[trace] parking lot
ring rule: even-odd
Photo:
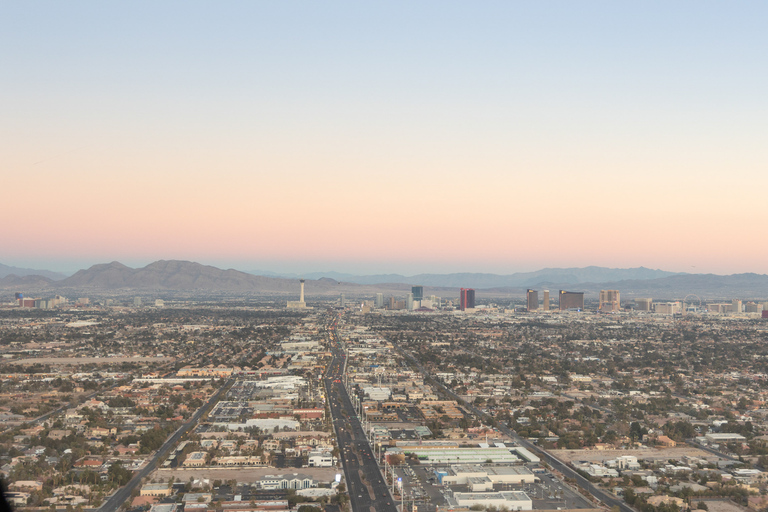
[[[402,478],[404,494],[408,503],[415,499],[420,510],[434,510],[436,506],[442,507],[450,505],[449,500],[453,492],[468,492],[466,486],[455,486],[449,488],[440,484],[434,473],[435,466],[423,465],[411,463],[396,467],[396,476]],[[536,483],[526,484],[498,484],[494,486],[494,491],[523,491],[532,499],[534,509],[545,510],[589,508],[595,507],[578,493],[549,473],[536,473]]]
[[[216,421],[222,421],[234,420],[243,417],[250,417],[253,413],[253,409],[249,406],[248,402],[224,401],[219,401],[210,413],[210,417]]]
[[[418,506],[419,510],[435,510],[436,506],[445,506],[447,502],[444,495],[445,490],[440,486],[433,485],[427,480],[431,477],[425,466],[404,464],[396,469],[396,475],[400,478],[402,478],[404,494],[408,502],[415,501]]]
[[[594,508],[594,506],[581,495],[549,473],[544,473],[536,476],[538,476],[541,482],[533,485],[527,492],[533,501],[534,509],[554,509],[561,508],[565,509],[588,508]]]
[[[413,429],[388,429],[391,439],[398,440],[408,440],[419,439],[419,437]]]

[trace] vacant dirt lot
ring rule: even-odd
[[[740,506],[733,502],[729,500],[709,500],[705,499],[699,500],[692,498],[692,503],[696,504],[700,501],[703,501],[707,506],[709,512],[743,512],[748,509]]]
[[[718,460],[718,457],[709,453],[693,447],[682,446],[673,448],[657,449],[612,450],[549,450],[553,455],[565,462],[570,462],[583,460],[593,462],[600,462],[621,456],[628,455],[635,456],[639,459],[650,460],[656,460],[679,459],[685,456],[689,456],[696,457],[712,461]]]
[[[224,480],[234,479],[242,483],[250,483],[258,481],[264,476],[297,473],[309,475],[321,482],[332,482],[337,473],[342,473],[341,469],[333,468],[240,468],[235,467],[231,468],[201,468],[179,469],[157,469],[151,476],[152,480],[162,478],[166,481],[172,477],[179,481],[187,482],[191,477],[195,479]]]

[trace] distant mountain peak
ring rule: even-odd
[[[32,276],[41,276],[51,280],[57,280],[65,278],[67,276],[61,273],[48,270],[25,268],[5,265],[0,263],[0,278],[12,275],[19,277]]]

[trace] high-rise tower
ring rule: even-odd
[[[538,297],[538,291],[531,289],[527,289],[527,311],[533,311],[538,310],[539,306]]]
[[[470,288],[460,288],[460,309],[463,311],[467,309],[475,309],[475,290]]]
[[[653,298],[636,298],[635,301],[637,311],[649,311],[647,312],[653,311]]]
[[[302,309],[306,308],[306,304],[304,298],[304,291],[305,279],[301,278],[300,281],[300,296],[298,301],[287,301],[287,308],[292,309]]]
[[[584,292],[569,292],[564,290],[560,290],[559,295],[559,309],[563,311],[571,309],[583,310],[584,306]]]
[[[616,312],[620,310],[620,292],[617,290],[601,290],[599,297],[599,311],[604,312]]]

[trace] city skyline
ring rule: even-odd
[[[160,259],[184,259],[224,267],[297,273],[323,270],[356,273],[484,272],[507,273],[553,267],[644,267],[691,273],[768,273],[768,240],[759,233],[768,158],[765,147],[768,76],[763,65],[768,39],[761,25],[768,7],[755,1],[734,5],[700,2],[589,5],[488,2],[482,5],[389,3],[385,6],[237,3],[220,6],[184,3],[113,5],[46,2],[8,5],[0,40],[5,48],[0,150],[4,156],[3,201],[7,219],[0,225],[0,263],[69,272],[114,259],[135,267]]]

